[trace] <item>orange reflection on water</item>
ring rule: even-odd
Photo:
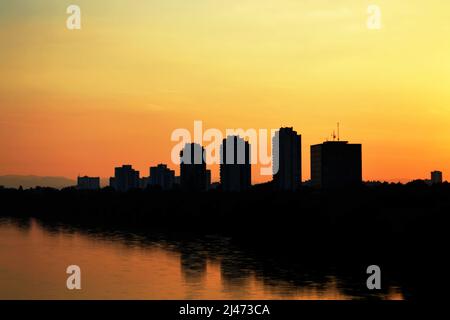
[[[233,255],[220,258],[210,256],[201,250],[187,250],[166,242],[147,244],[138,237],[125,237],[114,234],[107,236],[93,233],[87,234],[68,229],[53,229],[32,221],[28,224],[20,225],[0,221],[0,237],[2,241],[0,248],[0,299],[262,299],[276,299],[343,300],[355,298],[342,292],[337,279],[331,275],[323,284],[308,283],[302,287],[283,280],[271,280],[262,276],[250,268],[237,267]],[[82,274],[82,291],[71,291],[66,288],[66,267],[74,264],[80,266]],[[392,289],[380,299],[404,299],[400,291]]]

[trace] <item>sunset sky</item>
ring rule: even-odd
[[[328,139],[339,121],[341,125],[341,139],[363,144],[363,179],[368,180],[389,180],[427,178],[431,170],[441,170],[447,180],[450,173],[450,2],[439,0],[166,0],[13,0],[0,0],[0,175],[15,174],[75,177],[79,174],[105,177],[112,176],[114,166],[129,163],[148,176],[148,166],[162,162],[179,171],[170,161],[171,149],[177,144],[169,139],[176,128],[193,129],[193,120],[202,120],[205,128],[275,129],[284,126],[293,126],[303,137],[303,179],[309,179],[309,146]],[[382,9],[382,30],[369,30],[366,25],[368,4],[376,4]],[[71,4],[80,5],[82,15],[82,30],[66,29],[67,7]],[[268,180],[255,174],[252,182]],[[215,169],[212,180],[217,180],[218,173]]]

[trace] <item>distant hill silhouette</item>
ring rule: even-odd
[[[48,187],[55,188],[59,189],[76,185],[76,181],[68,178],[62,177],[49,177],[29,175],[5,175],[0,177],[0,184],[6,187],[17,188],[21,186],[26,189],[27,188],[33,188],[38,186],[43,187]]]

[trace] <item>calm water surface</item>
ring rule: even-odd
[[[108,232],[75,228],[63,225],[48,225],[32,219],[22,220],[0,218],[0,299],[352,299],[366,297],[347,289],[348,282],[338,278],[332,271],[318,278],[312,274],[294,275],[292,271],[274,267],[270,273],[263,271],[259,263],[241,251],[230,245],[228,239],[215,237],[200,240],[178,241],[169,240],[159,235],[149,237],[137,234],[120,232]],[[74,264],[80,266],[82,273],[82,291],[69,291],[66,287],[66,267]],[[395,286],[376,296],[383,299],[403,299],[401,291]]]

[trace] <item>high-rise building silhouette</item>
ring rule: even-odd
[[[185,146],[180,153],[180,184],[182,189],[186,191],[205,191],[207,188],[207,176],[206,163],[204,159],[204,149],[201,145],[194,143],[190,143],[185,145]]]
[[[116,190],[123,192],[140,187],[139,171],[134,170],[131,165],[124,165],[121,167],[115,167],[115,177],[110,179],[110,186]]]
[[[355,186],[362,183],[362,148],[361,144],[350,144],[346,141],[328,141],[321,144],[311,146],[311,185],[315,187],[328,188],[335,188]]]
[[[443,176],[441,171],[435,171],[431,172],[431,183],[434,184],[439,184],[443,182]]]
[[[167,167],[168,166],[164,164],[160,164],[154,167],[150,167],[149,171],[150,175],[148,179],[148,185],[151,186],[158,186],[162,188],[164,190],[169,190],[173,188],[175,177],[175,172]]]
[[[273,182],[276,189],[286,191],[295,191],[300,187],[302,179],[301,170],[302,165],[301,158],[301,135],[299,134],[291,128],[280,128],[275,134],[272,145],[273,163]]]
[[[98,177],[90,177],[86,176],[80,177],[80,175],[77,179],[77,189],[82,190],[96,190],[100,189],[100,178]]]
[[[221,162],[220,163],[220,178],[222,190],[227,191],[241,191],[249,189],[251,185],[251,171],[250,148],[250,144],[246,141],[238,136],[228,136],[222,143],[220,149]]]

